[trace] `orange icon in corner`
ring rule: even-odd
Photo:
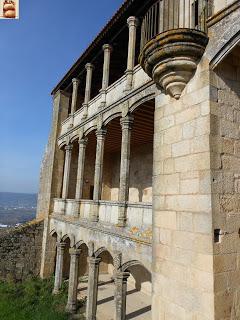
[[[16,18],[16,6],[15,1],[11,0],[5,0],[3,4],[3,16],[6,18]]]

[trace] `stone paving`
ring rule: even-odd
[[[98,294],[97,313],[97,319],[112,320],[114,319],[114,310],[115,312],[114,299],[113,295],[114,293],[114,283],[111,278],[110,274],[103,274],[99,276]],[[139,320],[151,320],[151,297],[147,295],[142,292],[137,291],[132,284],[128,284],[127,307],[126,320],[134,319]],[[87,284],[88,283],[84,282],[79,284],[79,293],[78,298],[84,298],[87,294]]]

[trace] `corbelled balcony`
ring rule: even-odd
[[[196,71],[197,65],[204,53],[208,40],[206,29],[206,21],[208,14],[208,0],[158,0],[148,11],[143,19],[141,33],[141,51],[139,59],[141,66],[145,71],[154,81],[161,90],[175,98],[179,99],[183,90]]]

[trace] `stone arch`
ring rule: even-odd
[[[62,149],[66,146],[67,142],[65,140],[61,141],[58,145],[59,149],[62,150],[64,150]]]
[[[84,131],[83,136],[86,137],[88,137],[86,136],[92,132],[92,131],[96,131],[97,129],[97,125],[94,125],[86,129],[86,131]]]
[[[74,247],[75,244],[75,240],[73,235],[64,234],[66,235],[62,236],[61,241],[62,242],[66,242],[69,238],[70,246],[70,247]]]
[[[155,92],[152,92],[145,96],[132,103],[129,109],[129,112],[132,113],[140,106],[144,103],[151,100],[155,98]]]
[[[117,112],[107,117],[103,122],[103,126],[107,126],[107,124],[108,124],[113,120],[116,118],[120,117],[122,116],[122,112],[120,111]]]
[[[65,243],[64,249],[63,260],[63,277],[64,279],[68,279],[69,278],[70,264],[70,258],[69,249],[74,246],[74,243],[72,243],[72,238],[74,238],[70,235],[66,234],[65,235],[61,237],[60,241],[61,243]]]
[[[79,137],[79,135],[80,134],[76,133],[75,134],[71,136],[70,141],[70,143],[73,143],[77,141]]]
[[[240,42],[240,29],[230,40],[226,42],[224,46],[218,51],[212,59],[210,63],[210,67],[214,70],[224,59]]]
[[[136,260],[132,260],[127,262],[122,265],[122,272],[128,272],[130,275],[128,282],[129,282],[131,287],[134,287],[134,290],[139,291],[140,291],[148,296],[148,299],[151,295],[152,287],[152,277],[151,273],[140,261]]]
[[[83,240],[78,241],[75,245],[75,248],[77,249],[81,249],[79,248],[84,244],[85,244]]]
[[[97,258],[104,252],[108,252],[111,256],[113,260],[114,255],[112,254],[110,250],[109,250],[105,247],[100,247],[100,248],[96,250],[94,254],[95,258]]]
[[[78,276],[86,276],[88,273],[88,266],[89,248],[88,246],[82,239],[75,244],[75,248],[77,249],[81,249],[80,255],[79,264]]]
[[[53,229],[49,232],[50,236],[54,237],[56,235],[58,238],[59,236],[59,235],[56,230],[57,229]]]
[[[143,266],[143,265],[140,261],[136,260],[133,260],[129,261],[125,263],[121,266],[122,271],[124,272],[129,271],[127,270],[133,266],[135,266],[139,265]]]

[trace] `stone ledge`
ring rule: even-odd
[[[224,19],[227,15],[231,14],[231,13],[239,8],[240,8],[240,4],[239,0],[237,0],[225,8],[221,10],[212,16],[207,20],[207,27],[209,28],[220,21],[220,20]]]
[[[80,227],[92,230],[98,232],[106,234],[124,239],[135,242],[145,245],[150,246],[152,246],[152,242],[146,239],[143,239],[129,234],[127,228],[122,228],[120,229],[111,224],[104,224],[100,222],[92,222],[86,219],[81,219],[81,220],[66,216],[61,216],[53,215],[55,216],[51,216],[51,218],[62,222],[80,226]]]
[[[99,114],[103,114],[106,112],[107,112],[121,104],[129,100],[133,97],[137,95],[148,88],[154,85],[154,83],[151,79],[149,82],[129,93],[118,100],[111,105],[100,111],[88,118],[84,121],[78,125],[74,127],[70,130],[62,135],[58,137],[58,141],[59,141],[72,134],[81,128],[82,128],[88,123],[96,119]]]

